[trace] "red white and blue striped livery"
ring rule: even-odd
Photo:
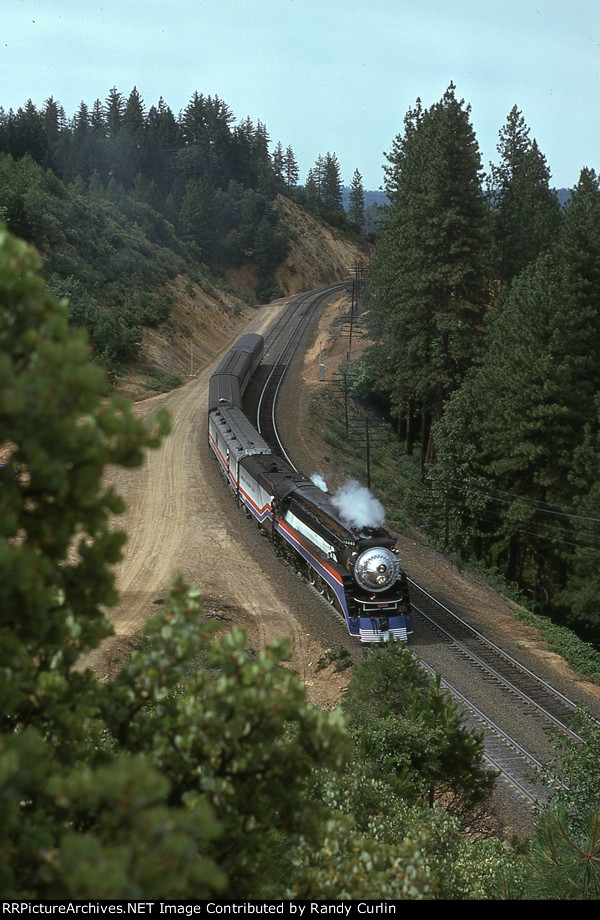
[[[349,633],[364,642],[379,642],[394,639],[406,641],[412,630],[412,617],[406,578],[391,534],[382,527],[355,527],[343,520],[330,495],[275,453],[244,415],[242,403],[243,395],[262,358],[265,343],[260,335],[244,335],[220,363],[211,378],[209,389],[209,443],[239,504],[245,508],[271,540],[277,552],[296,568],[344,617]]]

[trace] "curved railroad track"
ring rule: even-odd
[[[261,368],[251,384],[244,401],[247,414],[256,422],[257,429],[270,446],[293,466],[295,466],[286,449],[278,430],[276,418],[276,402],[293,358],[301,347],[317,315],[317,311],[333,296],[347,290],[347,283],[336,283],[331,286],[302,294],[293,299],[274,325],[265,336],[265,352]]]

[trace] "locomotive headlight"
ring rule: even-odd
[[[355,562],[354,571],[355,578],[359,585],[368,590],[375,591],[382,591],[388,588],[396,581],[400,574],[400,563],[397,557],[388,549],[381,547],[373,547],[364,551]]]

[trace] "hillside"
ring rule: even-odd
[[[371,249],[367,244],[358,244],[343,236],[331,226],[324,224],[311,216],[289,199],[280,195],[276,200],[275,205],[281,222],[291,236],[291,250],[276,273],[277,281],[286,296],[319,287],[350,276],[353,265],[370,257]]]
[[[228,270],[226,277],[227,287],[203,285],[182,274],[169,284],[173,302],[169,319],[155,328],[144,328],[141,357],[121,381],[120,389],[133,399],[148,395],[148,382],[151,376],[166,372],[185,377],[208,364],[231,340],[234,330],[241,327],[258,308],[248,305],[253,299],[256,281],[250,266]],[[275,203],[282,227],[290,235],[290,251],[276,273],[276,280],[285,297],[316,288],[350,277],[354,264],[369,259],[370,249],[367,244],[360,245],[346,238],[333,228],[320,222],[286,197],[278,196]]]

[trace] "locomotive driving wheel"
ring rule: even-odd
[[[333,591],[330,586],[326,583],[324,583],[324,589],[323,594],[325,599],[332,607],[335,603],[335,595]]]

